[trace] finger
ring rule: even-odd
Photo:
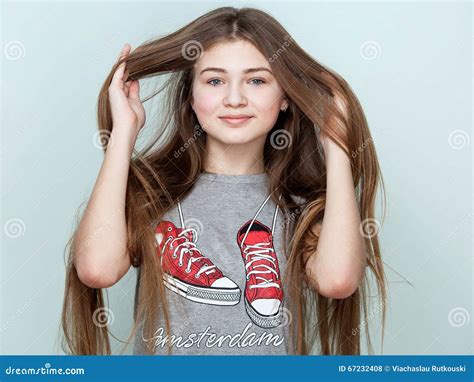
[[[112,83],[116,83],[122,80],[124,73],[126,64],[124,59],[118,66],[112,78]],[[129,44],[127,42],[123,48],[120,55],[118,62],[119,62],[127,56],[131,48]]]
[[[120,61],[123,57],[127,56],[131,49],[131,47],[129,43],[125,43],[120,52],[118,56],[117,61]]]
[[[126,54],[127,50],[129,50],[131,47],[129,43],[125,43],[119,55],[118,56],[118,60]]]
[[[140,97],[139,95],[140,89],[139,80],[133,80],[131,83],[129,90],[129,98],[132,98],[138,101],[140,101]]]
[[[124,89],[125,93],[127,96],[127,98],[129,94],[129,90],[131,85],[131,81],[130,81],[126,83],[125,84]]]
[[[120,62],[120,64],[118,66],[116,73],[120,74],[120,76],[118,78],[122,79],[126,65],[126,61],[124,60],[130,51],[131,46],[127,43],[122,50],[120,55],[119,58],[118,62]]]

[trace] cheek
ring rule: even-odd
[[[205,115],[207,116],[216,113],[221,103],[221,100],[219,96],[216,92],[212,92],[199,88],[195,88],[193,92],[194,104],[194,109],[198,115]]]
[[[270,89],[267,91],[263,91],[259,92],[257,96],[253,97],[251,101],[255,108],[258,112],[268,114],[266,113],[273,114],[279,111],[281,98],[281,93],[274,89]]]

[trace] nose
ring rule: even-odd
[[[237,107],[241,106],[245,106],[247,103],[247,99],[240,86],[238,83],[233,83],[235,84],[231,84],[228,88],[229,89],[224,100],[225,107],[226,106]]]

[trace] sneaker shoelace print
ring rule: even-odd
[[[247,281],[251,274],[262,274],[275,273],[277,281],[278,279],[278,274],[275,269],[276,267],[275,260],[273,256],[268,253],[275,251],[271,248],[264,248],[271,244],[268,242],[263,242],[252,245],[246,245],[244,252],[246,256],[246,270],[255,262],[263,260],[269,261],[273,266],[269,266],[265,264],[255,265],[252,271],[248,272],[247,277]],[[258,288],[262,288],[275,287],[280,288],[280,286],[271,279],[270,280],[260,276],[256,276],[256,279],[261,280],[261,282],[255,285],[251,285],[250,289]],[[260,267],[268,270],[266,271],[254,270]],[[251,259],[249,262],[249,256]]]
[[[247,275],[247,281],[251,274],[267,274],[275,273],[277,281],[278,279],[278,273],[276,270],[276,266],[275,259],[271,253],[274,251],[269,242],[261,242],[254,244],[245,244],[245,240],[252,226],[258,215],[272,195],[268,195],[268,196],[257,211],[248,228],[242,242],[244,249],[246,264],[246,271],[250,268],[253,263],[259,261],[263,260],[269,263],[271,266],[264,264],[260,264],[253,266],[253,269]],[[269,279],[259,276],[255,276],[256,280],[261,280],[261,282],[255,285],[250,285],[250,289],[259,288],[275,287],[280,289],[280,284],[273,282],[273,278]],[[271,231],[272,237],[273,235],[279,206],[277,205],[274,213]],[[262,268],[267,269],[267,271],[255,270],[255,268]],[[250,261],[247,260],[251,257]]]
[[[181,266],[183,265],[183,258],[185,254],[188,254],[188,262],[184,272],[190,273],[192,264],[202,259],[207,259],[203,256],[194,257],[193,252],[194,251],[201,254],[201,250],[197,248],[195,242],[194,238],[197,238],[197,233],[195,229],[191,228],[184,229],[174,240],[170,235],[165,243],[165,246],[169,244],[173,248],[173,258],[178,257],[177,253],[179,250],[179,261],[178,265]],[[215,272],[216,265],[203,265],[196,274],[195,277],[199,277],[202,273],[209,274]],[[189,232],[192,234],[193,240],[189,240],[187,234]],[[183,239],[185,240],[174,246],[174,242]]]

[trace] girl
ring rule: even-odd
[[[138,269],[133,330],[127,342],[135,335],[134,354],[360,354],[361,320],[368,312],[366,269],[374,274],[385,321],[385,279],[377,235],[372,229],[377,188],[383,184],[374,146],[362,108],[347,82],[307,54],[275,19],[258,9],[222,7],[208,13],[168,36],[144,43],[131,52],[127,43],[100,91],[98,106],[99,130],[109,138],[104,143],[105,158],[87,208],[71,239],[62,320],[65,352],[75,354],[110,354],[107,323],[100,320],[107,314],[101,289],[115,285],[132,266]],[[159,133],[140,153],[133,151],[137,136],[145,123],[145,112],[139,94],[139,80],[161,74],[169,74],[165,87],[168,96]]]

